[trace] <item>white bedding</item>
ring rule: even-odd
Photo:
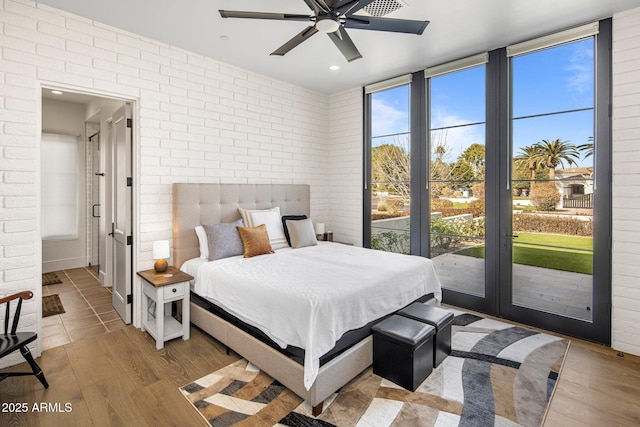
[[[345,332],[364,326],[369,322],[399,309],[425,294],[432,293],[439,301],[441,297],[440,283],[431,260],[423,257],[402,255],[321,241],[319,245],[295,249],[282,249],[271,255],[264,255],[251,258],[233,257],[199,264],[195,276],[194,292],[211,300],[243,321],[260,329],[281,347],[291,345],[305,349],[304,372],[304,386],[309,389],[317,376],[320,357],[334,347],[335,343]]]

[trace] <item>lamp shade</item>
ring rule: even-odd
[[[170,248],[168,240],[162,240],[158,241],[153,241],[153,253],[152,257],[156,260],[161,259],[166,259],[170,257]]]

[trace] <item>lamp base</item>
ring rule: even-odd
[[[160,259],[156,261],[154,265],[154,270],[158,273],[163,273],[167,271],[168,265],[167,261],[163,259]]]

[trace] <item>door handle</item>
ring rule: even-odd
[[[100,214],[96,215],[95,210],[96,207],[100,208],[100,204],[95,204],[93,205],[92,206],[92,217],[96,218],[100,218]]]
[[[113,223],[112,222],[111,231],[108,235],[109,236],[113,237],[115,233],[115,224]]]
[[[514,239],[520,237],[517,235],[507,235],[504,237]]]

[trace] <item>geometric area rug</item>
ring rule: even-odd
[[[206,421],[213,426],[466,426],[480,427],[541,426],[570,344],[568,340],[452,309],[455,316],[452,328],[452,352],[414,392],[408,391],[374,374],[370,367],[325,401],[323,413],[314,419],[309,405],[282,385],[243,359],[180,388],[181,392]]]

